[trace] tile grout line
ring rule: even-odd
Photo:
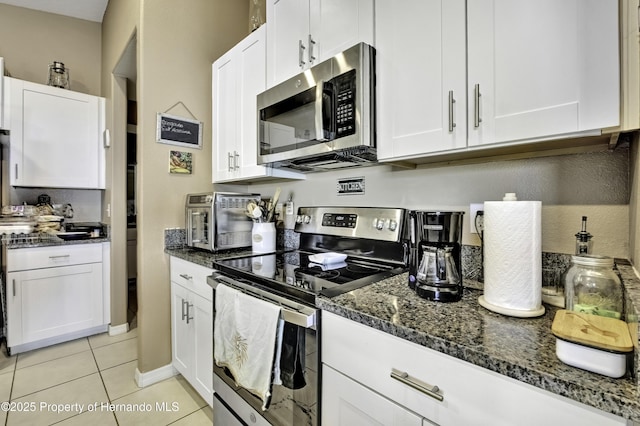
[[[102,371],[99,366],[94,352],[94,348],[89,341],[89,345],[91,349],[92,356],[96,365],[100,379],[101,382],[103,386],[107,400],[110,404],[113,402],[110,396],[102,375]],[[119,426],[119,422],[117,417],[115,411],[113,411],[112,414],[117,425]],[[103,345],[102,347],[109,346],[107,345]]]
[[[12,396],[14,388],[15,376],[17,370],[17,366],[18,354],[16,354],[16,358],[13,367],[11,383],[11,389],[9,393],[9,397],[8,401],[11,402],[12,400]],[[8,410],[5,417],[5,420],[4,425],[7,426],[10,412]],[[4,342],[5,346],[5,351],[8,353],[7,343],[6,338]]]

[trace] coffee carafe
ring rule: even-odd
[[[462,296],[463,287],[462,282],[461,255],[462,226],[464,212],[445,212],[409,211],[410,237],[409,287],[415,290],[418,296],[432,300],[446,302],[458,301]]]

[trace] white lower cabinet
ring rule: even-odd
[[[554,394],[363,325],[328,312],[323,312],[322,347],[323,366],[322,407],[323,424],[332,425],[422,424],[453,425],[539,425],[543,424],[626,425],[626,421],[622,418]],[[439,387],[430,397],[428,390],[435,386]],[[396,377],[391,374],[395,369]]]
[[[171,304],[172,364],[205,400],[211,406],[213,401],[213,292],[206,282],[206,277],[212,274],[213,270],[175,257],[170,257],[171,271]]]
[[[421,426],[423,421],[421,417],[375,392],[352,380],[348,377],[325,365],[323,369],[323,389],[329,389],[334,391],[323,392],[323,412],[322,417],[323,424],[341,426],[374,425],[378,424],[390,426]]]
[[[104,250],[109,250],[109,244],[89,244],[17,249],[7,250],[6,278],[7,312],[7,345],[12,353],[16,353],[106,331],[109,323],[109,285],[108,274],[103,273]]]

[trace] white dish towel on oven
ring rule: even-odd
[[[277,341],[277,332],[281,309],[276,305],[248,295],[220,283],[216,288],[215,301],[214,342],[214,358],[217,365],[223,367],[227,367],[233,375],[237,385],[246,389],[262,399],[263,404],[262,409],[266,410],[270,401],[272,375],[274,370],[274,360],[277,346],[282,343]]]

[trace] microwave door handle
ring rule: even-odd
[[[316,140],[321,141],[329,141],[324,136],[323,109],[324,82],[318,79],[316,87],[315,110],[315,120]]]

